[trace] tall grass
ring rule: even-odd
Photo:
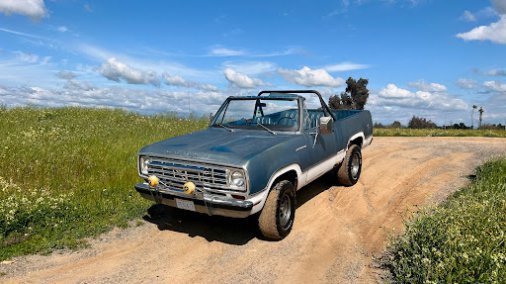
[[[2,108],[0,112],[0,206],[0,260],[27,253],[46,252],[55,248],[74,247],[84,244],[82,239],[106,231],[115,226],[126,226],[129,220],[142,215],[149,203],[143,200],[135,193],[133,186],[138,180],[136,166],[136,154],[142,146],[160,140],[204,128],[208,121],[201,119],[182,119],[172,115],[163,115],[152,117],[147,117],[118,110],[74,108],[49,109],[21,108],[8,109]]]
[[[506,159],[487,163],[478,169],[476,180],[469,186],[451,196],[443,205],[422,211],[406,223],[406,233],[394,240],[390,246],[387,264],[393,275],[394,282],[401,283],[505,283],[506,279]]]
[[[374,128],[374,136],[404,136],[408,137],[415,136],[423,136],[456,137],[506,137],[506,130],[498,130],[476,129],[471,130],[469,129],[420,129],[398,128]]]

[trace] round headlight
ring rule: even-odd
[[[141,156],[140,159],[139,163],[140,169],[141,174],[147,175],[148,173],[148,165],[150,161],[148,157]]]
[[[244,174],[240,171],[232,171],[229,177],[229,184],[235,186],[240,187],[244,186],[245,182]]]

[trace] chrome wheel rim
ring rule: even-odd
[[[279,215],[280,225],[284,228],[285,228],[289,225],[292,213],[292,203],[289,195],[285,193],[282,197],[280,201],[279,211]]]
[[[351,174],[354,179],[356,179],[359,172],[360,166],[360,158],[358,153],[354,153],[352,157],[351,164]]]

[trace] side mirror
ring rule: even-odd
[[[323,135],[332,133],[333,127],[333,122],[332,117],[328,116],[330,117],[321,117],[319,123],[319,133]]]

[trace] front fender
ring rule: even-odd
[[[250,195],[255,195],[265,190],[270,188],[277,177],[286,172],[293,169],[297,172],[299,177],[301,173],[301,156],[295,151],[301,145],[305,145],[305,139],[300,135],[287,135],[287,139],[282,143],[276,145],[250,158],[246,164],[246,169],[248,173],[250,185]]]

